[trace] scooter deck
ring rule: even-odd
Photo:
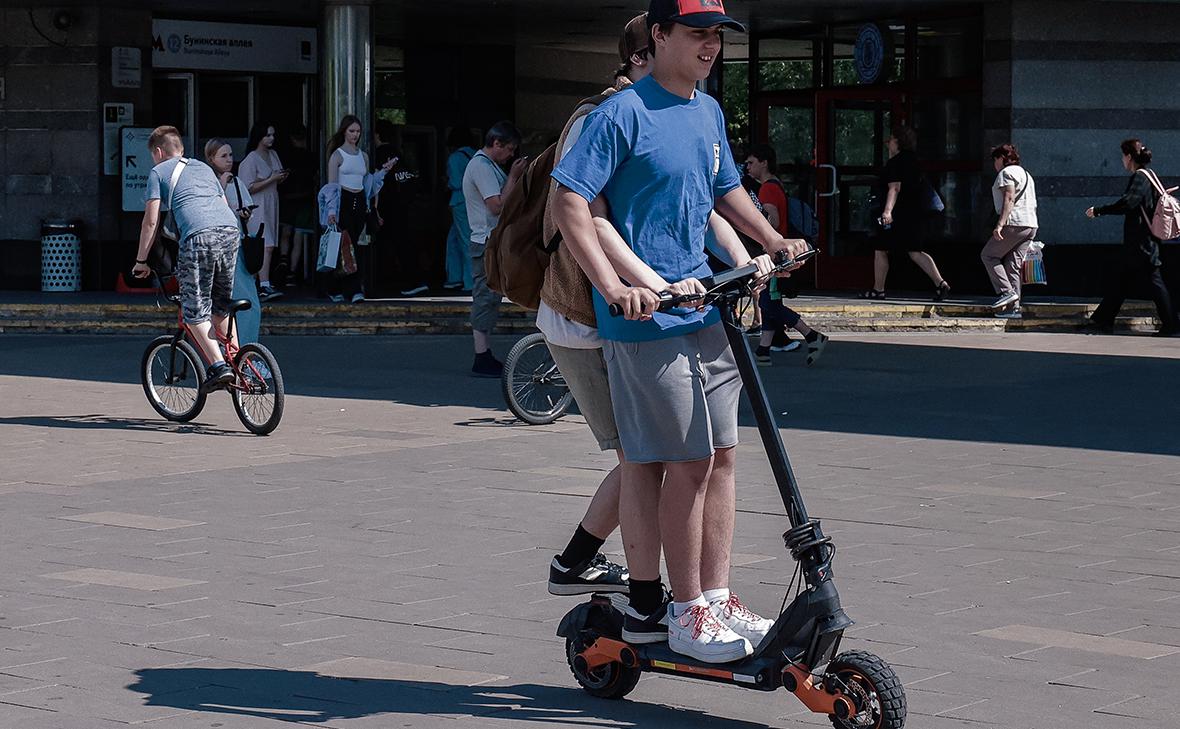
[[[749,688],[771,691],[782,687],[781,672],[782,660],[756,654],[740,660],[726,663],[707,663],[673,651],[666,642],[631,645],[639,659],[641,668],[646,671],[694,677],[718,682],[739,684]]]

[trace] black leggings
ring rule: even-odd
[[[1145,289],[1156,306],[1162,329],[1173,331],[1179,326],[1169,293],[1162,276],[1160,267],[1154,265],[1146,257],[1126,256],[1108,283],[1106,294],[1092,316],[1092,320],[1104,326],[1112,326],[1126,298],[1131,294]]]
[[[364,229],[367,215],[367,208],[364,193],[351,191],[341,188],[340,205],[337,217],[337,228],[343,232],[347,232],[355,254],[359,239]],[[341,276],[334,273],[327,273],[325,287],[329,294],[341,294],[348,298],[362,291],[362,276],[361,265],[358,257],[358,269],[355,273]]]

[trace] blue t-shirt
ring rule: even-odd
[[[688,100],[667,91],[650,76],[611,96],[587,117],[580,139],[556,167],[551,177],[590,202],[602,193],[609,204],[613,224],[638,257],[669,283],[710,274],[705,251],[705,231],[716,200],[741,184],[727,141],[723,114],[715,99],[698,91]],[[616,341],[644,341],[683,335],[719,321],[717,310],[659,313],[649,322],[635,322],[609,316],[605,300],[595,291],[594,300],[601,336]]]
[[[212,169],[200,161],[188,159],[188,164],[180,173],[172,199],[173,215],[182,241],[199,232],[218,227],[239,228],[238,216],[229,208],[223,191]],[[180,158],[170,158],[153,167],[149,174],[144,200],[161,199],[161,214],[168,209],[169,189],[173,172]]]

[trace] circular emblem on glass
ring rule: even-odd
[[[893,52],[892,37],[888,29],[876,24],[865,24],[858,32],[854,48],[854,64],[861,84],[870,84],[886,80],[891,70]]]

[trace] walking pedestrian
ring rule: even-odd
[[[510,171],[506,173],[503,168],[515,155],[521,140],[520,133],[510,121],[500,121],[487,132],[483,148],[476,153],[464,172],[462,188],[471,230],[469,249],[473,282],[471,320],[475,356],[471,370],[475,376],[500,378],[503,364],[496,360],[491,350],[489,337],[498,317],[501,295],[488,287],[484,261],[485,244],[501,213],[504,200],[517,183],[527,168],[528,157],[517,158],[511,165]]]
[[[932,191],[923,176],[916,152],[918,138],[915,129],[901,125],[886,140],[889,159],[884,169],[883,180],[886,185],[886,200],[880,220],[883,233],[875,239],[874,272],[873,288],[860,294],[861,299],[886,299],[886,281],[890,265],[889,254],[903,252],[931,279],[935,287],[934,301],[942,301],[950,290],[950,286],[942,276],[934,260],[924,249],[924,229],[931,211],[930,202],[924,196]]]
[[[1021,318],[1022,264],[1038,231],[1036,185],[1033,177],[1022,167],[1020,154],[1014,144],[1006,143],[993,148],[992,156],[997,176],[992,187],[993,202],[998,218],[990,237],[981,252],[981,257],[998,298],[991,306],[999,318]]]
[[[1133,289],[1145,286],[1155,304],[1160,324],[1157,336],[1175,336],[1180,333],[1180,326],[1161,272],[1160,241],[1151,233],[1150,220],[1160,196],[1156,188],[1158,180],[1148,167],[1152,162],[1152,152],[1138,139],[1132,138],[1121,142],[1123,166],[1131,175],[1123,196],[1111,205],[1090,207],[1085,214],[1091,219],[1108,215],[1124,215],[1123,241],[1117,266],[1107,286],[1107,292],[1092,316],[1087,329],[1092,333],[1112,333],[1115,320],[1122,305]]]
[[[263,302],[282,296],[282,292],[273,287],[270,280],[270,270],[275,250],[278,244],[280,199],[277,186],[287,179],[289,172],[282,165],[277,152],[273,149],[276,133],[274,125],[260,121],[252,127],[247,145],[248,154],[239,167],[239,179],[247,185],[248,191],[258,206],[252,214],[248,226],[256,233],[261,225],[263,229],[264,253],[262,267],[259,271],[259,296]]]

